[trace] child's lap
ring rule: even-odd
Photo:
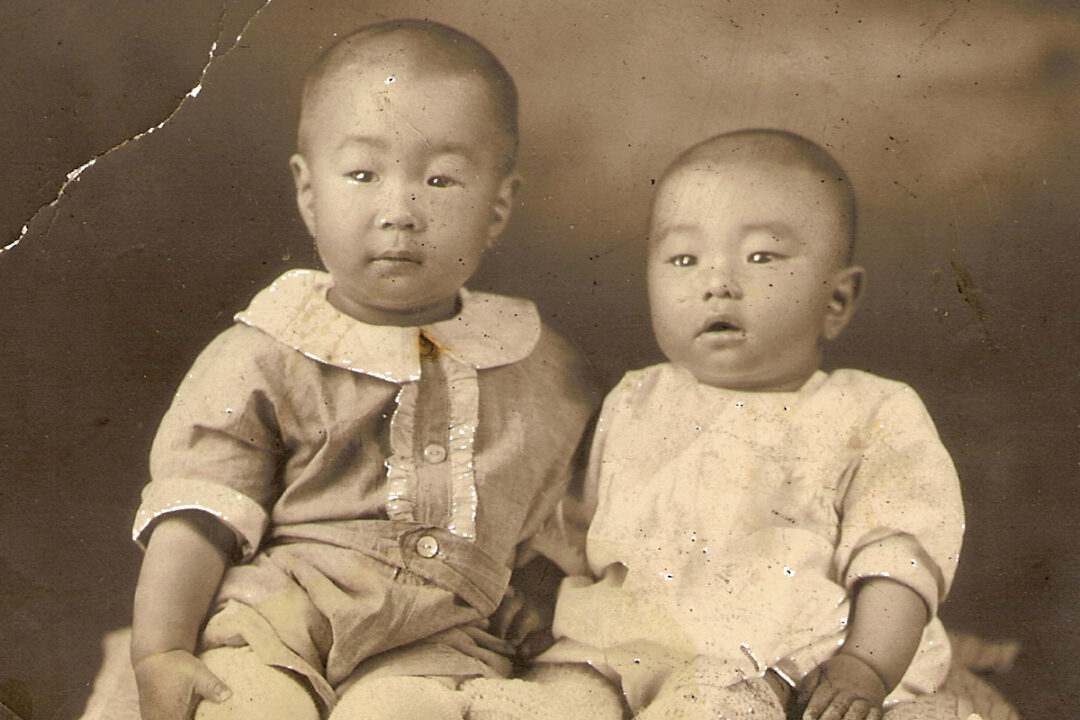
[[[202,654],[201,658],[210,670],[229,687],[232,693],[229,699],[220,703],[201,702],[196,709],[195,720],[262,718],[280,717],[295,720],[319,720],[318,704],[299,677],[281,669],[265,665],[249,647],[234,648],[215,648]]]
[[[509,672],[509,660],[487,650],[473,638],[483,638],[478,611],[457,599],[453,593],[411,573],[357,552],[315,543],[293,543],[259,554],[252,563],[231,569],[218,595],[224,606],[208,621],[202,637],[203,648],[248,645],[265,664],[291,668],[305,677],[325,705],[333,704],[336,689],[371,662],[401,675],[454,674],[504,674]]]
[[[622,720],[625,716],[620,692],[607,679],[586,665],[572,666],[540,666],[529,673],[525,679],[482,677],[393,675],[389,670],[365,675],[341,688],[341,699],[328,715],[328,720],[542,720],[555,717],[571,720]],[[297,676],[262,664],[249,648],[219,648],[203,654],[204,662],[234,690],[231,700],[220,704],[204,702],[199,707],[194,720],[240,720],[285,717],[301,720],[316,720],[320,717],[316,701]]]
[[[506,658],[484,646],[495,639],[476,625],[450,629],[434,636],[375,656],[360,664],[352,675],[330,692],[331,696],[317,704],[311,685],[300,674],[279,669],[259,656],[249,645],[209,649],[200,655],[234,692],[234,697],[249,695],[258,700],[280,692],[287,699],[279,701],[285,705],[294,704],[301,708],[336,705],[354,686],[367,685],[370,691],[378,683],[389,682],[392,678],[431,676],[456,676],[455,684],[465,677],[498,678],[509,674],[510,666]],[[129,655],[129,630],[112,632],[107,638],[104,662],[98,674],[83,720],[139,720],[139,699]],[[258,715],[258,707],[250,713],[250,717],[294,717],[290,714]],[[212,703],[204,703],[207,720],[214,717]],[[246,717],[234,708],[231,718]],[[268,687],[262,691],[259,678],[267,680]],[[385,687],[402,687],[401,681],[394,681]],[[261,688],[257,696],[252,689],[253,685]]]
[[[287,671],[263,664],[249,647],[237,648],[217,648],[203,653],[202,658],[209,668],[232,689],[232,696],[223,703],[201,702],[197,708],[194,720],[263,720],[267,718],[288,718],[292,720],[318,720],[322,715],[318,701],[301,677]],[[383,675],[363,678],[342,690],[340,699],[327,717],[333,720],[461,720],[467,702],[464,695],[456,690],[461,678]]]
[[[591,667],[583,664],[568,664],[550,665],[540,664],[532,669],[521,679],[492,679],[480,678],[467,680],[460,687],[468,702],[467,720],[548,720],[553,717],[568,720],[622,720],[626,716],[622,695],[617,686]]]

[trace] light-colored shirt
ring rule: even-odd
[[[597,506],[586,540],[589,577],[568,578],[560,591],[554,633],[562,639],[545,659],[588,661],[621,682],[633,709],[645,704],[669,671],[689,658],[702,657],[732,683],[776,667],[796,681],[835,652],[842,643],[854,586],[863,578],[888,577],[913,589],[925,602],[932,617],[915,658],[890,701],[933,690],[949,668],[949,648],[935,610],[947,592],[956,569],[965,521],[956,471],[921,401],[909,386],[858,371],[817,372],[799,391],[779,393],[738,392],[699,384],[687,371],[666,363],[627,374],[606,399],[594,442],[588,481]]]

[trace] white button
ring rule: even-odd
[[[437,540],[431,536],[426,535],[419,538],[416,545],[417,554],[425,558],[433,558],[438,552],[439,548]]]
[[[424,459],[429,463],[434,464],[438,464],[442,462],[446,459],[447,453],[445,447],[439,444],[432,443],[426,446],[423,450]]]

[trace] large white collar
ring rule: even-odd
[[[460,312],[454,317],[425,326],[382,326],[363,323],[337,310],[327,299],[327,291],[333,283],[328,273],[313,270],[298,269],[286,272],[255,296],[247,308],[234,316],[235,320],[260,330],[309,357],[324,363],[398,383],[418,380],[420,376],[420,331],[443,352],[479,370],[510,364],[528,357],[539,338],[542,326],[536,307],[528,300],[462,289],[460,293]]]

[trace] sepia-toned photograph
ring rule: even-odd
[[[1080,706],[1080,559],[1070,550],[1080,518],[1080,4],[1072,0],[623,0],[199,0],[189,3],[10,0],[0,17],[0,720],[707,720],[1044,720],[1073,717]]]

